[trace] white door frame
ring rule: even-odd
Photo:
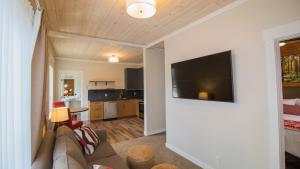
[[[300,37],[300,20],[295,22],[294,22],[274,28],[266,30],[263,33],[265,44],[266,63],[267,67],[267,88],[268,92],[267,96],[268,106],[268,129],[269,137],[268,135],[269,143],[269,153],[270,169],[285,169],[285,152],[284,135],[283,120],[282,87],[281,70],[280,53],[278,45],[279,41]]]

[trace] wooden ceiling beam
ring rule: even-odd
[[[144,48],[147,46],[145,45],[132,43],[120,41],[105,39],[103,39],[95,37],[88,36],[82,35],[77,34],[69,33],[54,31],[48,31],[48,36],[50,37],[57,38],[72,39],[76,40],[91,41],[96,43],[107,44],[112,44],[124,46],[138,48]]]

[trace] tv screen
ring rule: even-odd
[[[222,101],[223,102],[234,102],[232,70],[231,55],[231,51],[227,51],[215,54],[201,57],[194,59],[171,64],[172,82],[172,89],[173,97],[176,98],[194,99],[201,100]]]

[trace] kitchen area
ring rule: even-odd
[[[75,54],[78,59],[66,59],[62,57],[56,57],[54,69],[54,101],[62,101],[72,110],[77,110],[85,107],[87,111],[82,111],[72,114],[74,116],[85,125],[89,126],[94,129],[107,130],[107,138],[110,143],[116,143],[135,138],[144,136],[144,80],[143,57],[143,49],[141,48],[119,46],[97,43],[92,43],[87,45],[95,46],[94,50],[82,50],[78,53],[67,53],[71,55]],[[60,56],[64,56],[64,50],[60,50]],[[74,49],[78,49],[74,41]]]
[[[72,110],[78,110],[82,108],[86,108],[85,111],[81,111],[77,113],[72,114],[77,120],[81,121],[85,125],[89,126],[94,129],[107,130],[107,138],[110,143],[116,143],[144,136],[144,74],[143,65],[139,63],[117,63],[117,64],[101,62],[65,61],[57,59],[55,65],[55,101],[64,101],[66,106],[67,106]]]
[[[124,68],[124,89],[120,89],[110,88],[109,87],[100,89],[88,89],[89,113],[89,117],[90,121],[113,120],[132,117],[137,117],[140,119],[144,119],[144,102],[143,100],[144,96],[143,85],[144,87],[143,80],[143,68]],[[112,83],[115,83],[115,81],[95,80],[88,81],[96,86],[100,84],[104,84],[107,86]]]

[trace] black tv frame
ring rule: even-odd
[[[179,62],[171,63],[171,69],[172,69],[173,65],[178,64],[176,63],[181,63],[183,62],[196,60],[200,58],[213,56],[216,55],[224,53],[230,53],[230,64],[229,62],[231,76],[230,77],[231,86],[232,100],[228,101],[218,100],[205,100],[193,98],[179,97],[175,97],[173,93],[173,79],[172,70],[171,70],[172,90],[172,97],[176,99],[183,99],[192,100],[205,101],[216,102],[233,103],[235,102],[235,98],[234,81],[233,64],[233,59],[231,50],[227,50],[227,51],[216,53],[199,57],[191,59],[184,60]]]

